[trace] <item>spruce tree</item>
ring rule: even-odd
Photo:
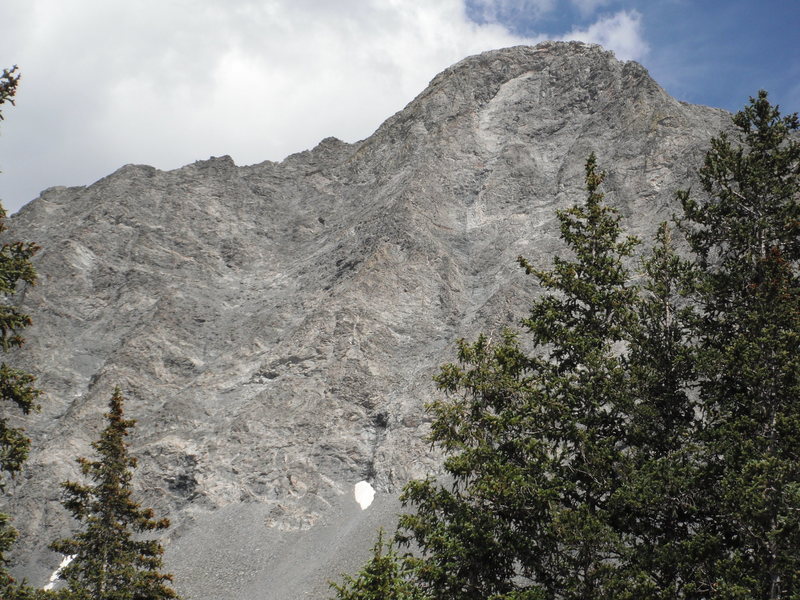
[[[384,532],[381,528],[378,535],[378,539],[372,550],[372,556],[363,568],[356,576],[344,575],[342,584],[330,583],[331,587],[336,591],[336,600],[425,600],[420,591],[414,584],[412,575],[413,569],[404,556],[399,555],[393,540],[384,541]]]
[[[514,578],[523,573],[518,564],[520,557],[528,555],[528,530],[541,529],[548,511],[548,498],[532,493],[544,484],[542,464],[548,461],[544,446],[529,429],[534,423],[525,416],[532,401],[529,391],[533,365],[521,348],[514,332],[507,329],[495,344],[483,335],[475,343],[459,342],[458,364],[445,365],[436,380],[444,395],[427,406],[433,417],[430,439],[446,453],[444,467],[450,481],[443,483],[431,479],[412,481],[404,488],[401,501],[414,509],[400,516],[397,536],[400,542],[418,547],[420,555],[411,561],[418,584],[428,597],[477,600],[492,597],[507,598],[518,589]],[[542,537],[535,537],[541,548],[546,542]]]
[[[7,481],[20,471],[29,451],[30,441],[21,428],[11,426],[9,419],[13,409],[25,415],[38,409],[37,400],[41,393],[34,385],[35,378],[31,374],[15,368],[3,361],[0,365],[0,429],[0,494],[4,491]],[[5,353],[21,346],[24,340],[20,332],[31,324],[31,319],[16,306],[13,299],[21,284],[34,285],[37,275],[30,259],[39,249],[36,244],[23,242],[4,242],[0,247],[0,346]],[[14,583],[6,568],[6,554],[18,536],[11,524],[11,516],[0,512],[0,598],[11,598],[26,591]],[[13,103],[20,76],[15,68],[4,69],[0,78],[0,104]],[[7,214],[0,204],[0,235],[6,230],[5,219]],[[4,117],[0,111],[0,121]]]
[[[495,344],[483,335],[474,343],[459,342],[458,364],[444,366],[436,381],[445,395],[428,406],[434,417],[430,439],[444,451],[449,482],[415,481],[407,485],[401,499],[414,510],[401,516],[397,539],[419,548],[419,557],[405,560],[424,595],[433,599],[700,599],[800,598],[800,184],[800,148],[797,116],[782,117],[763,92],[734,118],[739,138],[715,137],[700,173],[703,195],[678,192],[685,214],[679,225],[694,256],[683,260],[675,251],[668,226],[661,226],[638,289],[631,288],[624,264],[636,242],[622,235],[617,214],[603,203],[594,157],[587,163],[588,202],[559,213],[562,235],[573,257],[556,257],[552,271],[539,270],[522,258],[519,262],[545,289],[524,323],[532,338],[533,354],[523,350],[516,334],[507,330]]]
[[[124,399],[118,387],[112,395],[106,416],[107,424],[100,438],[91,445],[98,454],[98,460],[78,459],[82,473],[92,481],[88,485],[69,481],[62,484],[65,494],[64,505],[82,525],[82,530],[73,537],[55,542],[51,546],[52,550],[74,557],[71,563],[62,570],[61,577],[67,584],[65,597],[70,600],[155,600],[178,597],[169,586],[171,575],[161,573],[163,548],[157,540],[147,539],[142,534],[167,528],[169,524],[167,519],[155,519],[152,509],[142,507],[132,498],[131,479],[137,460],[128,454],[128,445],[125,440],[135,421],[124,418],[123,407]]]
[[[612,521],[623,542],[610,597],[629,598],[674,599],[683,597],[683,584],[694,567],[694,557],[702,548],[697,549],[693,529],[697,520],[697,508],[704,487],[698,483],[697,457],[698,451],[697,403],[692,391],[694,379],[694,350],[690,342],[697,315],[686,299],[694,287],[694,273],[691,262],[677,255],[670,227],[664,222],[657,231],[655,247],[642,263],[642,280],[636,305],[637,318],[631,330],[625,361],[629,379],[631,400],[623,441],[627,460],[623,480],[611,501]]]
[[[695,532],[709,541],[707,553],[692,586],[698,593],[723,598],[800,598],[800,360],[800,149],[797,114],[782,117],[763,91],[732,119],[739,130],[734,140],[723,134],[713,140],[700,173],[703,195],[680,193],[685,215],[682,223],[698,263],[701,285],[696,296],[702,317],[698,327],[698,365],[700,404],[703,416],[705,476],[708,482],[704,512]]]
[[[399,539],[417,544],[421,551],[416,573],[425,592],[433,598],[474,599],[597,598],[611,585],[621,552],[621,535],[613,528],[611,500],[622,483],[627,459],[622,442],[630,407],[629,382],[617,347],[626,341],[634,320],[635,292],[623,263],[632,253],[637,241],[623,235],[618,214],[606,204],[599,189],[604,177],[592,155],[586,164],[587,202],[558,213],[562,237],[573,257],[556,257],[552,271],[539,270],[521,257],[519,263],[548,292],[534,303],[524,322],[537,351],[532,357],[522,350],[515,334],[507,331],[496,345],[481,337],[475,344],[460,343],[459,364],[445,366],[437,380],[446,397],[430,404],[434,417],[431,439],[447,453],[445,468],[453,479],[453,485],[441,485],[429,480],[410,483],[404,491],[403,501],[415,510],[400,517]]]
[[[630,409],[629,378],[620,354],[635,320],[636,292],[625,264],[639,241],[623,233],[618,213],[605,202],[600,187],[606,174],[597,170],[594,154],[586,163],[587,201],[583,204],[558,213],[562,237],[573,258],[555,257],[552,271],[540,271],[521,258],[520,263],[549,293],[535,301],[525,323],[536,346],[547,349],[539,383],[543,407],[551,410],[545,417],[551,430],[543,432],[551,464],[546,472],[547,490],[551,494],[549,534],[553,539],[551,556],[532,573],[536,581],[547,582],[547,595],[568,599],[585,600],[603,595],[611,583],[621,554],[621,538],[614,526],[611,499],[622,484],[627,458],[623,441]]]

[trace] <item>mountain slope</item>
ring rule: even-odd
[[[285,160],[237,168],[229,157],[213,158],[169,172],[131,164],[88,187],[48,189],[11,220],[12,236],[41,243],[39,285],[25,292],[23,303],[35,319],[22,360],[37,372],[48,397],[42,413],[26,420],[36,448],[22,478],[13,488],[10,508],[23,535],[15,570],[42,584],[60,559],[45,547],[69,527],[55,483],[76,476],[74,457],[88,454],[112,388],[119,384],[129,399],[126,411],[139,421],[132,444],[141,464],[136,484],[144,502],[172,519],[167,558],[178,588],[187,598],[286,598],[324,589],[324,579],[356,562],[373,541],[362,537],[397,508],[394,494],[407,479],[436,471],[438,459],[424,440],[427,424],[422,404],[434,393],[431,378],[439,364],[452,359],[454,340],[518,321],[535,291],[514,263],[518,254],[544,266],[561,249],[554,212],[583,198],[583,164],[591,151],[609,173],[605,189],[630,229],[644,238],[675,210],[673,190],[690,184],[709,137],[729,125],[727,112],[675,102],[634,62],[621,63],[601,48],[579,43],[549,43],[494,51],[467,58],[437,76],[418,97],[365,140],[351,145],[332,138]],[[379,490],[375,506],[361,513],[352,499],[352,485],[365,478]]]

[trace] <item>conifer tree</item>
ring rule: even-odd
[[[495,344],[482,335],[474,344],[459,342],[458,364],[444,366],[436,381],[446,396],[428,405],[434,417],[430,439],[444,451],[450,482],[420,481],[408,483],[401,499],[415,510],[401,516],[397,539],[419,547],[419,556],[406,562],[426,598],[514,600],[613,598],[692,599],[800,598],[800,190],[800,126],[796,115],[782,117],[763,92],[733,118],[740,134],[734,142],[724,135],[714,138],[700,175],[704,195],[677,194],[685,210],[680,226],[695,257],[685,261],[676,254],[667,225],[661,227],[638,290],[631,287],[623,264],[637,242],[622,236],[618,216],[602,202],[594,156],[587,162],[587,203],[559,213],[562,235],[574,258],[555,258],[552,271],[539,270],[521,258],[519,262],[548,292],[534,303],[526,324],[536,352],[524,352],[515,334],[507,330]]]
[[[438,387],[446,394],[427,405],[434,418],[430,437],[446,454],[444,467],[451,481],[443,484],[431,479],[410,481],[400,499],[414,510],[400,516],[397,538],[403,543],[412,544],[420,549],[420,555],[411,561],[418,584],[427,597],[461,599],[508,598],[516,589],[515,576],[523,574],[517,563],[520,558],[528,555],[528,532],[541,533],[548,506],[546,496],[529,493],[543,484],[542,467],[548,461],[544,447],[528,429],[536,424],[525,416],[531,401],[529,390],[533,365],[521,348],[514,332],[507,329],[495,344],[482,335],[475,343],[459,342],[458,364],[445,365],[437,378]],[[540,548],[546,546],[547,539],[535,536]]]
[[[37,400],[41,393],[34,385],[35,378],[30,374],[12,367],[3,361],[0,365],[0,453],[0,494],[4,491],[7,480],[19,472],[28,455],[30,441],[21,428],[11,426],[9,419],[12,409],[27,414],[38,409]],[[4,353],[23,345],[24,339],[20,332],[32,323],[30,317],[19,310],[13,302],[13,297],[19,290],[20,284],[34,285],[37,275],[30,260],[39,248],[34,243],[16,242],[4,242],[0,247],[0,346]],[[17,531],[12,527],[10,515],[0,513],[0,598],[10,598],[23,593],[24,589],[16,585],[6,570],[6,555],[17,537]],[[4,69],[0,78],[0,104],[13,103],[20,76],[14,68]],[[0,204],[0,235],[7,229],[5,224],[6,212]],[[4,117],[0,111],[0,121]]]
[[[547,350],[539,384],[544,406],[558,408],[548,417],[551,430],[543,436],[552,463],[546,473],[551,500],[550,533],[554,540],[552,556],[533,575],[537,581],[547,582],[548,596],[586,600],[603,595],[613,579],[621,551],[619,532],[613,527],[611,499],[621,485],[627,459],[622,442],[630,409],[629,379],[618,347],[628,340],[636,317],[634,309],[637,292],[624,265],[639,241],[623,234],[619,215],[605,201],[599,189],[606,174],[597,170],[594,154],[586,163],[587,200],[584,205],[558,212],[562,238],[575,258],[555,257],[552,271],[537,270],[522,258],[519,263],[549,292],[535,302],[525,323],[536,345]]]
[[[694,273],[691,262],[677,255],[669,226],[664,222],[659,228],[651,254],[642,264],[643,277],[636,305],[637,319],[631,330],[625,363],[630,383],[631,404],[623,439],[627,458],[623,480],[611,501],[612,522],[622,539],[623,552],[619,558],[610,597],[668,599],[683,598],[683,583],[694,568],[696,549],[693,528],[697,520],[697,508],[703,487],[698,481],[697,458],[698,449],[697,404],[691,392],[694,379],[694,352],[690,340],[697,316],[686,300],[693,289]]]
[[[429,481],[413,482],[404,490],[403,501],[416,510],[401,517],[399,536],[402,541],[414,541],[422,550],[416,573],[425,592],[433,598],[483,599],[596,598],[609,586],[621,552],[619,535],[612,525],[611,498],[621,484],[626,458],[622,444],[626,415],[630,413],[627,377],[616,346],[625,341],[636,316],[633,309],[636,294],[623,263],[638,241],[623,235],[616,212],[604,203],[600,188],[603,178],[592,155],[586,164],[587,202],[558,213],[562,236],[573,255],[572,259],[556,257],[552,271],[539,270],[521,257],[519,263],[549,292],[534,303],[525,324],[539,353],[532,357],[523,352],[514,334],[506,331],[498,344],[491,345],[483,336],[474,344],[460,343],[459,364],[445,366],[437,381],[448,396],[429,405],[434,417],[431,439],[447,453],[445,468],[454,480],[451,487]]]
[[[142,507],[133,499],[131,487],[132,471],[136,465],[136,459],[129,455],[125,439],[135,422],[124,418],[123,407],[124,399],[118,387],[113,393],[106,416],[107,424],[100,438],[91,445],[98,454],[98,460],[78,459],[82,473],[92,481],[88,484],[69,482],[63,484],[65,495],[64,505],[82,525],[82,530],[72,538],[60,540],[51,545],[52,550],[74,557],[71,563],[62,570],[61,578],[66,581],[67,587],[64,597],[69,600],[154,600],[176,598],[176,593],[169,586],[171,575],[161,573],[163,548],[157,540],[147,539],[142,534],[167,528],[169,524],[167,519],[155,520],[152,509]]]
[[[412,574],[413,569],[403,556],[399,555],[392,540],[384,541],[384,532],[381,528],[378,535],[378,539],[372,550],[372,556],[363,568],[355,577],[344,575],[342,584],[330,583],[331,587],[336,591],[336,600],[423,600],[424,598],[414,584]]]
[[[763,91],[733,118],[739,133],[734,140],[723,134],[713,140],[700,175],[704,196],[681,192],[685,215],[682,223],[698,262],[701,284],[697,296],[702,318],[698,328],[699,345],[698,368],[700,401],[703,417],[707,487],[705,512],[696,532],[710,541],[701,572],[692,584],[699,594],[712,594],[721,598],[800,598],[800,372],[800,149],[797,114],[782,117]]]

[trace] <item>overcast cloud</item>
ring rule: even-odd
[[[0,131],[0,195],[13,211],[47,186],[88,184],[127,163],[147,163],[166,170],[214,155],[231,154],[238,165],[278,159],[311,147],[329,134],[351,142],[368,136],[387,118],[420,93],[437,72],[466,56],[489,49],[543,40],[543,33],[514,34],[502,24],[514,15],[534,19],[554,9],[557,0],[480,0],[469,8],[484,10],[480,19],[470,18],[464,0],[136,0],[3,0],[0,11],[4,32],[0,41],[0,66],[19,65],[23,74],[16,108],[7,107]],[[647,51],[637,12],[621,11],[596,16],[587,27],[566,29],[555,37],[595,41],[617,52],[619,58],[641,60]],[[586,11],[603,4],[599,1],[569,0]]]

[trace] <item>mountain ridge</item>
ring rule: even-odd
[[[8,509],[23,533],[14,571],[42,584],[60,559],[44,547],[70,530],[54,483],[77,476],[74,458],[89,454],[111,389],[119,384],[129,398],[128,413],[140,422],[130,443],[141,464],[134,483],[143,501],[174,521],[167,535],[167,568],[175,571],[177,589],[188,598],[286,598],[293,589],[321,595],[324,582],[365,553],[371,526],[391,520],[397,490],[410,478],[438,472],[438,458],[424,440],[428,422],[421,406],[435,392],[431,378],[440,364],[454,359],[454,340],[517,323],[535,292],[514,262],[518,254],[544,266],[561,250],[554,212],[583,198],[583,163],[591,151],[608,174],[604,189],[632,232],[645,238],[675,210],[673,190],[691,183],[708,139],[729,124],[725,111],[683,104],[669,97],[638,63],[617,61],[610,52],[585,44],[548,42],[535,47],[514,47],[469,57],[438,75],[405,109],[388,118],[370,138],[351,144],[332,138],[280,161],[237,167],[230,157],[211,158],[170,171],[129,164],[88,187],[50,188],[10,220],[11,237],[33,240],[45,247],[35,261],[42,280],[21,299],[35,322],[20,360],[38,373],[47,397],[41,414],[24,419],[35,445],[24,474],[13,487]],[[361,513],[351,496],[354,483],[369,479],[378,491],[375,506]],[[309,578],[281,560],[303,548],[313,553]],[[192,558],[190,540],[206,540],[212,530],[232,537]],[[319,539],[337,540],[337,554],[310,550]],[[246,561],[242,577],[228,563]],[[267,541],[276,551],[255,557]]]

